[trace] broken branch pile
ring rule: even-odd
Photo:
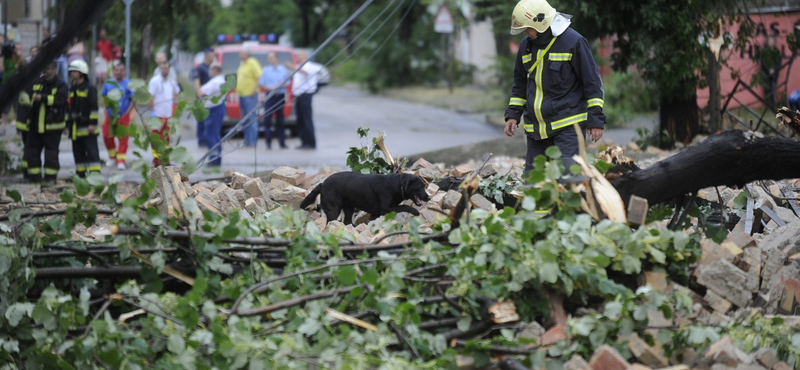
[[[189,184],[177,168],[159,166],[138,190],[117,198],[106,188],[85,187],[63,188],[52,206],[65,210],[63,216],[16,212],[31,195],[8,197],[8,222],[0,224],[0,354],[18,368],[45,368],[57,363],[74,367],[288,368],[433,369],[460,367],[607,369],[656,368],[682,364],[696,368],[782,369],[800,364],[800,322],[797,299],[800,222],[790,212],[796,205],[794,183],[755,183],[739,189],[702,189],[696,196],[723,205],[722,215],[739,212],[741,219],[730,234],[710,233],[709,210],[683,210],[696,201],[680,202],[673,208],[655,207],[640,228],[589,216],[585,197],[559,183],[561,170],[555,162],[539,161],[531,176],[542,180],[518,194],[518,201],[502,209],[494,192],[505,182],[492,165],[481,168],[479,175],[492,189],[447,189],[440,180],[450,176],[471,178],[473,167],[459,166],[451,171],[420,160],[407,170],[428,180],[431,199],[418,217],[391,214],[372,221],[362,213],[354,226],[328,221],[317,213],[293,209],[327,173],[308,177],[295,169],[279,168],[266,180],[233,173],[225,180]],[[107,207],[114,210],[112,217],[96,212]]]

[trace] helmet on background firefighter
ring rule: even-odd
[[[540,33],[545,32],[551,24],[556,16],[556,9],[551,6],[546,0],[521,0],[516,5],[512,14],[511,28],[510,33],[513,35],[521,34],[526,28],[532,28]]]
[[[88,64],[85,61],[81,60],[75,60],[71,62],[69,66],[68,71],[77,71],[84,74],[88,76],[89,72]]]

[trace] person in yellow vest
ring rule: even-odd
[[[21,162],[21,166],[23,171],[23,175],[26,179],[29,176],[27,171],[28,167],[27,161],[24,157],[25,147],[29,130],[28,125],[28,116],[29,104],[23,104],[18,101],[15,108],[16,114],[16,130],[20,133],[22,142],[22,149],[23,157]]]
[[[244,47],[240,52],[240,65],[237,71],[237,80],[236,91],[239,101],[241,116],[243,118],[256,108],[258,97],[257,84],[262,72],[261,64],[251,55],[251,51],[248,47]],[[253,147],[257,145],[258,131],[258,118],[254,113],[243,123],[244,127],[244,146]]]
[[[69,96],[69,115],[67,121],[67,133],[72,142],[72,149],[76,167],[76,174],[80,177],[85,177],[87,172],[100,172],[101,166],[98,143],[98,95],[96,87],[88,81],[88,65],[85,61],[77,59],[70,63],[69,71],[72,84]]]
[[[26,99],[20,98],[20,102],[30,104],[27,123],[29,128],[24,157],[28,165],[28,181],[41,182],[43,173],[45,182],[55,182],[60,168],[58,155],[62,132],[66,127],[66,119],[68,91],[68,87],[62,79],[57,77],[57,65],[56,61],[51,61],[46,66],[41,77],[35,80],[33,84],[26,92]],[[42,169],[42,161],[41,154],[44,149],[44,166]]]

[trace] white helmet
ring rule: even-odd
[[[87,75],[89,74],[89,70],[88,66],[86,62],[82,60],[75,60],[70,63],[68,70],[71,71],[77,71]]]
[[[556,15],[556,9],[551,6],[546,0],[522,0],[517,3],[512,14],[511,28],[510,33],[513,35],[521,34],[526,28],[532,28],[541,33],[546,31],[553,21]]]

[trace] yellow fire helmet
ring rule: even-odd
[[[556,15],[556,9],[551,6],[546,0],[522,0],[517,3],[512,14],[511,28],[510,33],[513,35],[521,34],[526,28],[532,28],[541,33],[546,31],[553,21]]]

